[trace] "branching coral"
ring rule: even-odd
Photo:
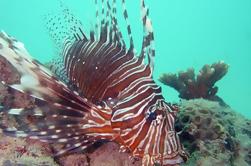
[[[227,73],[228,69],[229,66],[225,63],[221,61],[210,65],[204,65],[197,76],[195,76],[195,73],[193,68],[191,68],[186,71],[182,71],[177,74],[164,74],[160,77],[160,81],[166,85],[167,85],[174,88],[175,89],[179,92],[179,97],[185,99],[192,99],[196,98],[213,99],[218,91],[218,87],[214,84],[219,80]]]

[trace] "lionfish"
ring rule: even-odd
[[[91,30],[88,38],[82,28],[75,26],[71,29],[71,33],[64,33],[66,36],[62,50],[62,63],[55,62],[56,70],[49,70],[36,60],[31,57],[18,41],[14,40],[10,43],[10,37],[1,33],[2,38],[6,40],[1,42],[2,46],[9,45],[14,50],[12,54],[5,54],[5,47],[0,48],[0,54],[17,69],[21,76],[20,83],[11,85],[1,82],[11,90],[27,94],[33,98],[35,103],[35,108],[10,108],[3,106],[0,111],[8,116],[14,116],[23,119],[23,128],[3,125],[1,127],[4,133],[11,136],[24,137],[62,145],[54,154],[59,155],[83,151],[98,141],[113,141],[119,144],[122,151],[129,151],[133,157],[142,158],[142,165],[149,166],[156,164],[165,165],[178,165],[187,159],[187,155],[183,148],[174,127],[178,106],[165,102],[160,89],[153,79],[153,72],[155,52],[153,43],[154,37],[152,25],[149,15],[149,10],[145,5],[144,0],[140,1],[141,6],[143,30],[142,51],[137,55],[135,51],[133,39],[124,0],[122,0],[123,10],[123,17],[127,24],[127,33],[130,45],[126,44],[118,25],[116,0],[111,2],[102,0],[102,9],[96,9],[96,30]],[[102,19],[98,20],[100,11]],[[100,3],[95,0],[96,7]],[[70,13],[66,10],[65,14]]]

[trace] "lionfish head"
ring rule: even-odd
[[[180,142],[178,134],[174,128],[175,120],[178,109],[179,108],[175,105],[168,104],[164,102],[160,102],[162,103],[157,106],[153,108],[146,114],[147,121],[151,123],[150,128],[148,133],[152,133],[148,135],[147,134],[144,140],[148,140],[148,144],[145,148],[144,152],[143,161],[144,165],[152,165],[156,164],[165,165],[174,165],[186,162],[188,156]]]

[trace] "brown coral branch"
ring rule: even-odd
[[[186,70],[188,71],[182,71],[177,74],[173,74],[171,73],[162,75],[159,80],[166,85],[167,85],[173,88],[179,92],[179,97],[185,99],[203,98],[208,99],[212,99],[216,97],[216,94],[219,88],[215,86],[215,83],[219,80],[227,73],[228,69],[229,66],[225,63],[221,61],[218,62],[208,66],[208,64],[204,65],[197,76],[195,76],[194,68],[190,68]]]

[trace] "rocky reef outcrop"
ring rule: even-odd
[[[178,120],[176,124],[176,130],[180,132],[180,137],[181,141],[190,155],[189,161],[182,165],[197,166],[241,166],[246,166],[251,165],[251,157],[250,153],[251,145],[251,127],[250,129],[251,120],[246,119],[241,115],[232,110],[230,107],[222,106],[217,102],[204,99],[193,99],[191,100],[182,100],[180,106],[180,111],[178,114]]]

